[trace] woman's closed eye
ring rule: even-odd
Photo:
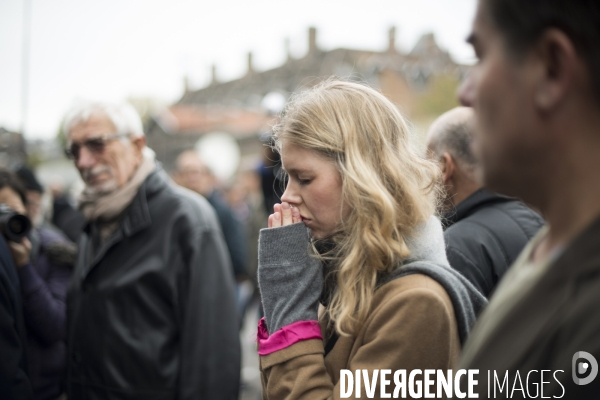
[[[312,178],[297,177],[298,181],[301,185],[308,185],[312,180]]]
[[[291,172],[289,173],[288,174],[288,179],[291,179],[295,181],[299,184],[304,186],[310,184],[314,178],[315,177],[309,176],[303,173]]]

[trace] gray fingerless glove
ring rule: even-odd
[[[323,278],[320,261],[309,256],[309,235],[308,230],[302,222],[281,227],[261,229],[259,239],[259,249],[258,280],[268,332],[272,334],[283,327],[298,321],[309,320],[317,320],[318,302],[323,286]]]

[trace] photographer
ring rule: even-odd
[[[62,381],[64,377],[66,357],[66,289],[71,274],[75,253],[74,245],[54,231],[43,229],[33,229],[20,242],[13,240],[5,233],[5,237],[16,267],[21,289],[24,319],[27,330],[27,344],[29,375],[34,393],[34,399],[45,400],[56,399],[62,392]],[[17,177],[6,170],[0,170],[0,218],[11,210],[20,214],[26,215],[26,198],[25,191]]]

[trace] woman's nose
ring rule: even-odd
[[[291,186],[292,186],[289,182],[284,192],[281,197],[281,201],[290,203],[292,205],[297,206],[301,203],[301,198],[297,193]]]

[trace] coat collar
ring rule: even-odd
[[[583,280],[588,279],[592,273],[596,273],[600,267],[600,248],[597,241],[600,236],[600,215],[583,232],[579,234],[551,264],[546,272],[518,304],[513,307],[481,347],[479,353],[472,361],[476,365],[482,363],[496,367],[509,370],[517,369],[529,352],[546,332],[550,331],[557,322],[576,292],[577,284]]]
[[[443,219],[444,227],[447,228],[459,221],[471,215],[481,207],[485,205],[496,203],[501,203],[515,200],[513,198],[493,193],[481,188],[472,194],[444,215]]]
[[[123,232],[125,237],[129,237],[151,225],[151,218],[148,203],[148,199],[158,192],[165,188],[168,184],[168,178],[163,169],[159,167],[148,176],[131,203],[126,210],[122,224]]]
[[[81,250],[85,252],[84,278],[102,259],[110,248],[120,242],[125,238],[130,237],[150,226],[152,222],[148,204],[148,200],[158,193],[166,188],[169,184],[169,178],[159,164],[155,171],[150,174],[143,183],[129,206],[125,209],[123,219],[115,233],[92,255],[92,241],[91,239],[93,228],[89,222],[86,226],[85,231],[88,235],[82,243],[83,245]]]

